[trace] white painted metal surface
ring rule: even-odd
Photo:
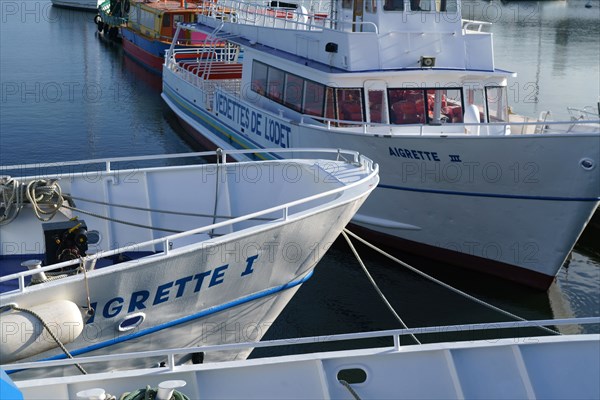
[[[353,398],[349,390],[340,380],[345,380],[360,399],[501,399],[591,399],[600,397],[600,334],[535,336],[412,345],[313,353],[219,363],[175,366],[170,359],[166,367],[17,382],[26,399],[72,399],[81,391],[97,387],[115,396],[149,385],[156,388],[163,381],[185,381],[186,385],[177,389],[192,399],[306,399]],[[520,322],[508,322],[363,333],[294,339],[247,344],[256,347],[264,347],[311,344],[347,340],[414,334],[465,331],[468,338],[476,338],[479,330],[493,334],[494,329],[511,328],[522,329],[527,326],[598,323],[599,317],[567,320]],[[219,345],[211,348],[177,349],[162,352],[165,358],[179,352],[219,350]],[[125,354],[106,357],[120,358],[149,356],[150,354]],[[80,360],[84,365],[102,359],[98,357]]]
[[[215,155],[211,153],[103,160],[45,165],[15,166],[18,171],[31,171],[36,179],[58,179],[63,193],[70,195],[75,208],[56,215],[52,223],[76,216],[86,222],[88,231],[96,230],[101,241],[89,246],[83,261],[88,271],[33,285],[25,285],[30,276],[72,265],[79,267],[82,260],[64,261],[35,270],[10,273],[25,258],[44,258],[45,239],[40,222],[34,215],[28,202],[12,222],[0,226],[1,250],[0,256],[1,286],[12,285],[14,289],[0,294],[0,309],[3,315],[24,312],[10,310],[12,304],[27,310],[51,301],[66,300],[79,306],[86,322],[81,334],[74,335],[66,346],[73,355],[97,354],[259,340],[301,284],[310,277],[316,264],[378,182],[377,165],[353,152],[317,150],[299,153],[296,149],[294,159],[237,163],[226,162],[227,153],[222,155],[220,164],[199,164],[158,167],[137,167],[141,164],[163,159],[173,163],[177,158]],[[49,342],[51,346],[20,361],[66,357],[37,320],[27,314],[35,329],[31,329],[8,318],[1,318],[3,344],[10,340],[24,350],[37,341]],[[52,328],[74,332],[73,325],[82,322],[62,319],[45,322]],[[241,359],[247,352],[213,353],[214,360]],[[17,350],[3,355],[3,362],[22,358]],[[18,372],[39,377],[48,371],[36,370]],[[118,367],[141,366],[132,361],[119,361]],[[87,316],[88,297],[95,314]],[[97,366],[100,371],[117,367],[109,364]],[[323,159],[304,158],[309,152]],[[55,175],[48,172],[57,167],[61,172]],[[14,171],[14,167],[5,167],[2,172]],[[17,178],[29,183],[31,177]],[[123,204],[138,208],[123,208]],[[153,360],[144,360],[146,366]]]

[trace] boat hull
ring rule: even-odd
[[[47,312],[47,324],[62,330],[61,339],[72,356],[96,355],[179,346],[208,345],[260,340],[300,285],[311,277],[314,267],[375,186],[378,177],[366,178],[359,188],[355,183],[346,191],[339,181],[316,180],[314,161],[304,162],[231,164],[218,168],[205,164],[191,166],[44,175],[60,182],[62,192],[73,197],[85,219],[74,229],[64,225],[73,224],[70,213],[54,215],[51,226],[41,224],[30,207],[24,207],[14,219],[1,227],[0,264],[4,284],[11,282],[17,285],[0,287],[6,291],[0,295],[0,313],[16,313],[16,318],[2,320],[2,340],[11,346],[2,348],[2,363],[62,359],[67,356],[45,331],[42,322],[26,312],[49,302],[66,303],[84,311],[90,308],[94,311],[78,321],[70,320],[67,312],[57,313],[60,319]],[[85,221],[84,230],[93,231],[98,239],[85,250],[88,255],[99,252],[96,268],[88,266],[88,272],[63,276],[27,286],[22,275],[4,276],[24,260],[48,258],[60,253],[47,247],[51,237],[62,238],[57,244],[67,241],[64,231],[75,232]],[[257,218],[228,223],[232,215],[247,215],[331,190],[337,193],[291,206],[283,211],[264,213]],[[206,353],[207,362],[246,358],[249,350]],[[55,375],[56,371],[34,369],[13,371],[17,379]],[[164,232],[186,232],[219,222],[223,225],[198,233],[166,237]],[[152,366],[165,360],[148,359],[131,362],[130,367]],[[95,372],[118,369],[127,363],[101,364]],[[291,183],[283,176],[290,166],[301,175]],[[105,257],[103,253],[120,247],[116,256]],[[48,341],[52,346],[32,346],[38,340]],[[84,325],[82,333],[75,335],[73,325]],[[257,191],[266,193],[268,188],[269,197],[249,196]],[[367,170],[354,168],[357,176],[365,177]],[[29,318],[28,326],[11,322]],[[338,179],[353,179],[346,170]],[[137,204],[137,209],[125,209],[122,204]],[[78,373],[71,367],[60,374]],[[39,253],[46,241],[46,253]],[[11,311],[12,305],[18,305],[19,309]]]
[[[124,50],[126,54],[150,71],[158,75],[162,75],[162,66],[164,59],[164,52],[170,47],[169,43],[149,39],[142,36],[128,27],[122,27],[121,30],[123,50]]]
[[[175,72],[165,69],[163,77],[163,98],[182,120],[196,132],[217,146],[228,148],[303,147],[348,147],[360,151],[381,165],[381,183],[352,221],[366,232],[375,233],[371,238],[414,252],[500,276],[544,290],[549,286],[599,204],[600,194],[600,142],[597,134],[478,136],[458,135],[378,135],[337,131],[313,126],[290,124],[288,120],[255,107],[249,102],[241,104],[255,120],[262,120],[263,125],[252,126],[227,109],[217,105],[214,113],[204,109],[200,90],[179,77]],[[219,91],[215,96],[215,104],[239,104],[240,99]],[[585,160],[592,162],[593,168],[587,168]]]

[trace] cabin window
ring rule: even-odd
[[[488,119],[490,122],[501,121],[508,121],[508,109],[506,87],[485,87],[486,96],[488,113]]]
[[[486,122],[485,100],[484,95],[484,90],[481,88],[467,88],[465,91],[466,96],[465,103],[467,108],[473,105],[477,107],[477,111],[479,114],[479,118],[480,122]]]
[[[439,89],[432,91],[428,91],[428,101],[427,105],[428,109],[428,117],[430,122],[455,123],[462,123],[464,111],[463,110],[462,91],[459,87],[454,89]],[[436,102],[440,102],[440,114],[436,116]],[[435,92],[432,96],[431,92]]]
[[[436,10],[439,12],[456,12],[458,11],[457,0],[435,0]]]
[[[394,124],[410,124],[425,123],[425,95],[423,90],[415,89],[389,89],[388,91],[390,122]]]
[[[384,96],[386,92],[383,90],[368,90],[368,100],[369,114],[370,122],[377,123],[383,123],[387,122],[385,102]]]
[[[414,11],[431,11],[431,1],[429,0],[410,0],[411,10]]]
[[[267,80],[268,66],[262,63],[257,61],[253,61],[252,72],[251,86],[251,90],[259,94],[264,96],[266,93],[266,87]]]
[[[155,14],[145,10],[141,10],[140,20],[140,24],[148,28],[153,30],[154,26]]]
[[[325,89],[324,85],[314,82],[307,80],[305,82],[304,104],[303,113],[310,115],[319,116],[323,116],[323,110],[325,95]]]
[[[163,16],[162,27],[164,27],[166,28],[171,26],[171,15],[167,13],[164,13]]]
[[[304,79],[295,75],[291,74],[286,74],[285,88],[284,99],[284,104],[288,107],[296,111],[300,111],[302,107],[302,100]]]
[[[277,102],[282,103],[283,101],[283,93],[285,73],[281,70],[274,67],[270,66],[268,67],[267,84],[267,97]]]
[[[354,89],[348,89],[336,89],[336,97],[338,109],[338,119],[345,121],[361,122],[364,121],[362,98],[362,89],[358,88]]]
[[[368,12],[372,13],[376,13],[377,11],[377,1],[379,0],[365,0],[365,10]]]
[[[386,11],[403,11],[404,9],[404,0],[385,0],[383,8]]]
[[[176,28],[177,23],[184,23],[185,21],[184,15],[176,14],[177,15],[173,15],[173,28]]]
[[[325,118],[332,119],[336,119],[335,109],[334,90],[334,89],[330,87],[326,87],[325,102]]]

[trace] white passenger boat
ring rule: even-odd
[[[97,11],[99,6],[103,2],[100,0],[51,0],[53,5],[59,7],[75,9],[93,11]]]
[[[171,49],[163,68],[163,96],[194,140],[206,145],[234,148],[341,146],[359,150],[381,165],[381,184],[353,219],[353,223],[373,240],[446,262],[480,270],[543,289],[550,285],[600,201],[600,124],[583,120],[559,122],[520,118],[509,114],[507,78],[515,74],[496,68],[488,23],[462,20],[460,0],[293,1],[261,3],[232,0],[217,0],[212,7],[198,16],[199,24],[181,27],[212,36],[196,50],[197,60],[181,60],[192,51]]]
[[[133,357],[162,356],[166,363],[163,367],[87,375],[15,382],[26,399],[110,399],[140,399],[149,394],[159,399],[443,399],[596,399],[600,397],[598,378],[600,374],[600,334],[548,336],[531,336],[494,339],[493,329],[533,326],[539,323],[550,324],[581,323],[581,320],[551,321],[515,322],[422,328],[407,330],[372,332],[273,341],[233,346],[229,345],[191,349],[196,352],[220,351],[224,348],[263,347],[315,344],[325,347],[332,341],[353,340],[342,344],[354,349],[302,354],[219,363],[175,366],[173,355],[191,350],[185,349],[84,358],[78,361],[83,364],[111,359],[126,360]],[[400,335],[414,333],[423,338],[426,333],[462,331],[468,332],[464,341],[400,346]],[[372,340],[386,338],[375,348],[357,348],[355,343],[366,337]],[[479,329],[488,333],[488,340],[475,340]],[[72,363],[71,359],[44,364]],[[600,322],[600,318],[587,318],[585,322]]]
[[[86,354],[102,354],[260,340],[301,284],[311,277],[314,267],[378,182],[378,166],[355,152],[324,150],[308,153],[296,148],[286,161],[226,162],[229,155],[251,154],[247,152],[219,153],[217,164],[199,163],[197,157],[216,154],[211,152],[1,167],[0,172],[28,176],[0,178],[0,308],[1,334],[0,361],[6,363],[58,359]],[[95,366],[97,371],[153,365],[153,359],[122,361]],[[245,358],[250,350],[213,353],[208,359],[229,360]],[[15,376],[41,376],[48,371],[18,369]],[[172,165],[179,160],[193,160],[191,165]],[[72,367],[59,374],[77,373]],[[156,166],[159,161],[170,165]],[[259,158],[261,151],[252,151]]]

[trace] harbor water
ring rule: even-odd
[[[124,55],[119,45],[100,40],[93,19],[94,13],[54,8],[48,0],[1,1],[0,5],[0,164],[5,165],[109,157],[185,152],[192,150],[181,137],[182,129],[160,96],[160,80]],[[534,116],[551,109],[553,117],[569,117],[566,107],[596,107],[600,93],[600,3],[592,1],[592,8],[585,8],[586,0],[507,2],[475,0],[463,2],[463,17],[492,22],[496,68],[519,72],[508,84],[513,112]],[[301,289],[269,331],[266,338],[324,335],[347,332],[401,328],[400,324],[380,299],[345,242],[339,239],[324,257],[313,276]],[[600,225],[589,225],[550,290],[541,292],[467,272],[404,254],[395,253],[401,259],[472,295],[526,319],[600,316]],[[477,304],[427,280],[362,246],[356,247],[373,277],[396,311],[409,327],[505,321],[508,317]],[[246,340],[244,327],[227,327],[239,330],[240,340]],[[583,329],[598,332],[598,326]]]

